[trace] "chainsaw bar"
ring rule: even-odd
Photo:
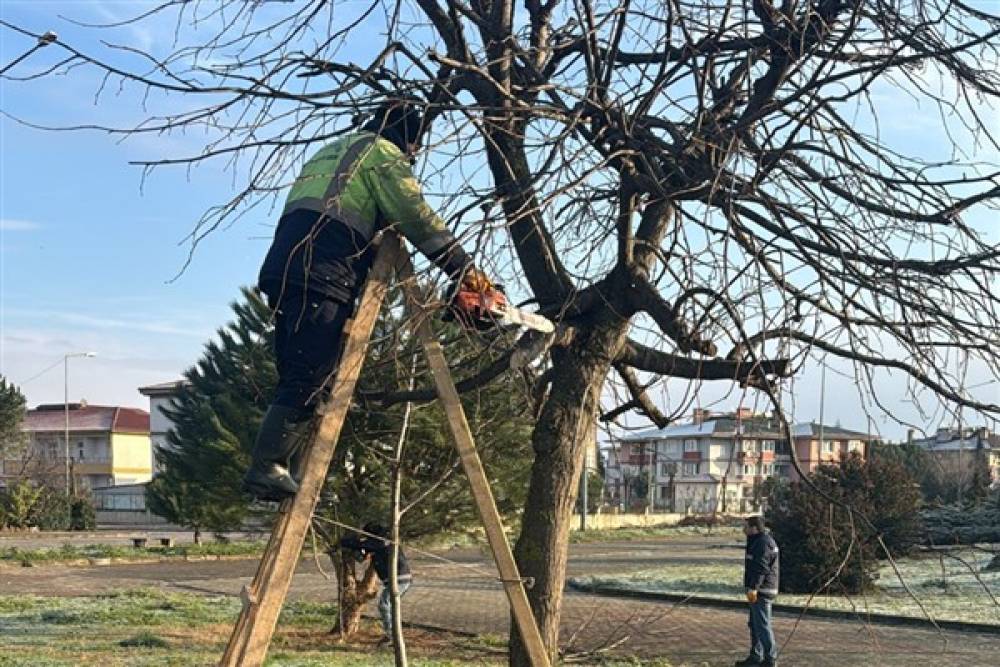
[[[496,304],[488,310],[501,324],[507,325],[524,327],[544,333],[549,333],[553,332],[555,328],[553,323],[549,319],[535,313],[519,309],[508,304],[500,305]]]
[[[504,326],[512,326],[523,327],[544,333],[552,333],[555,328],[553,323],[543,316],[511,306],[501,290],[491,290],[487,292],[478,292],[464,289],[459,291],[452,303],[461,312],[471,321],[489,321]]]

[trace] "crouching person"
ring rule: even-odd
[[[368,523],[361,529],[365,535],[351,534],[341,539],[340,546],[353,551],[362,559],[371,559],[371,564],[383,586],[378,599],[378,606],[382,625],[385,635],[380,643],[392,642],[393,619],[392,614],[392,596],[390,582],[390,572],[392,556],[392,547],[387,529],[378,523]],[[406,557],[401,547],[398,551],[397,572],[397,582],[400,598],[404,595],[412,583],[412,577]]]

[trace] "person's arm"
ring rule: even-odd
[[[349,533],[342,538],[339,543],[342,548],[354,550],[362,550],[361,541],[356,533]]]
[[[757,538],[751,546],[751,558],[748,564],[749,572],[749,580],[748,591],[752,591],[756,593],[762,585],[769,568],[767,560],[767,555],[766,540],[762,538]]]
[[[414,174],[407,158],[397,147],[384,139],[376,141],[365,161],[368,167],[365,172],[370,190],[381,213],[423,254],[451,277],[457,279],[468,273],[473,264],[472,260],[447,228],[442,218],[436,214],[423,197],[421,186]]]
[[[360,549],[366,553],[374,553],[387,548],[386,542],[382,539],[373,537],[365,537],[360,542]]]

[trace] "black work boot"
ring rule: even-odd
[[[312,425],[312,411],[276,405],[271,405],[263,418],[256,440],[252,462],[243,480],[243,490],[261,501],[281,501],[296,494],[299,487],[289,471],[289,462],[304,443]]]
[[[749,656],[746,658],[738,661],[734,663],[734,667],[745,667],[760,666],[764,664],[762,660],[753,656]]]

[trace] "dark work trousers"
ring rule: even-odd
[[[773,661],[777,659],[777,648],[772,627],[772,606],[773,600],[759,596],[756,602],[749,606],[749,625],[751,632],[751,650],[750,655],[761,661],[768,660]]]
[[[279,380],[273,403],[290,408],[312,409],[325,398],[325,388],[339,361],[342,349],[344,328],[353,311],[354,297],[348,304],[327,295],[287,285],[284,292],[268,290],[268,300],[276,315],[275,348]]]

